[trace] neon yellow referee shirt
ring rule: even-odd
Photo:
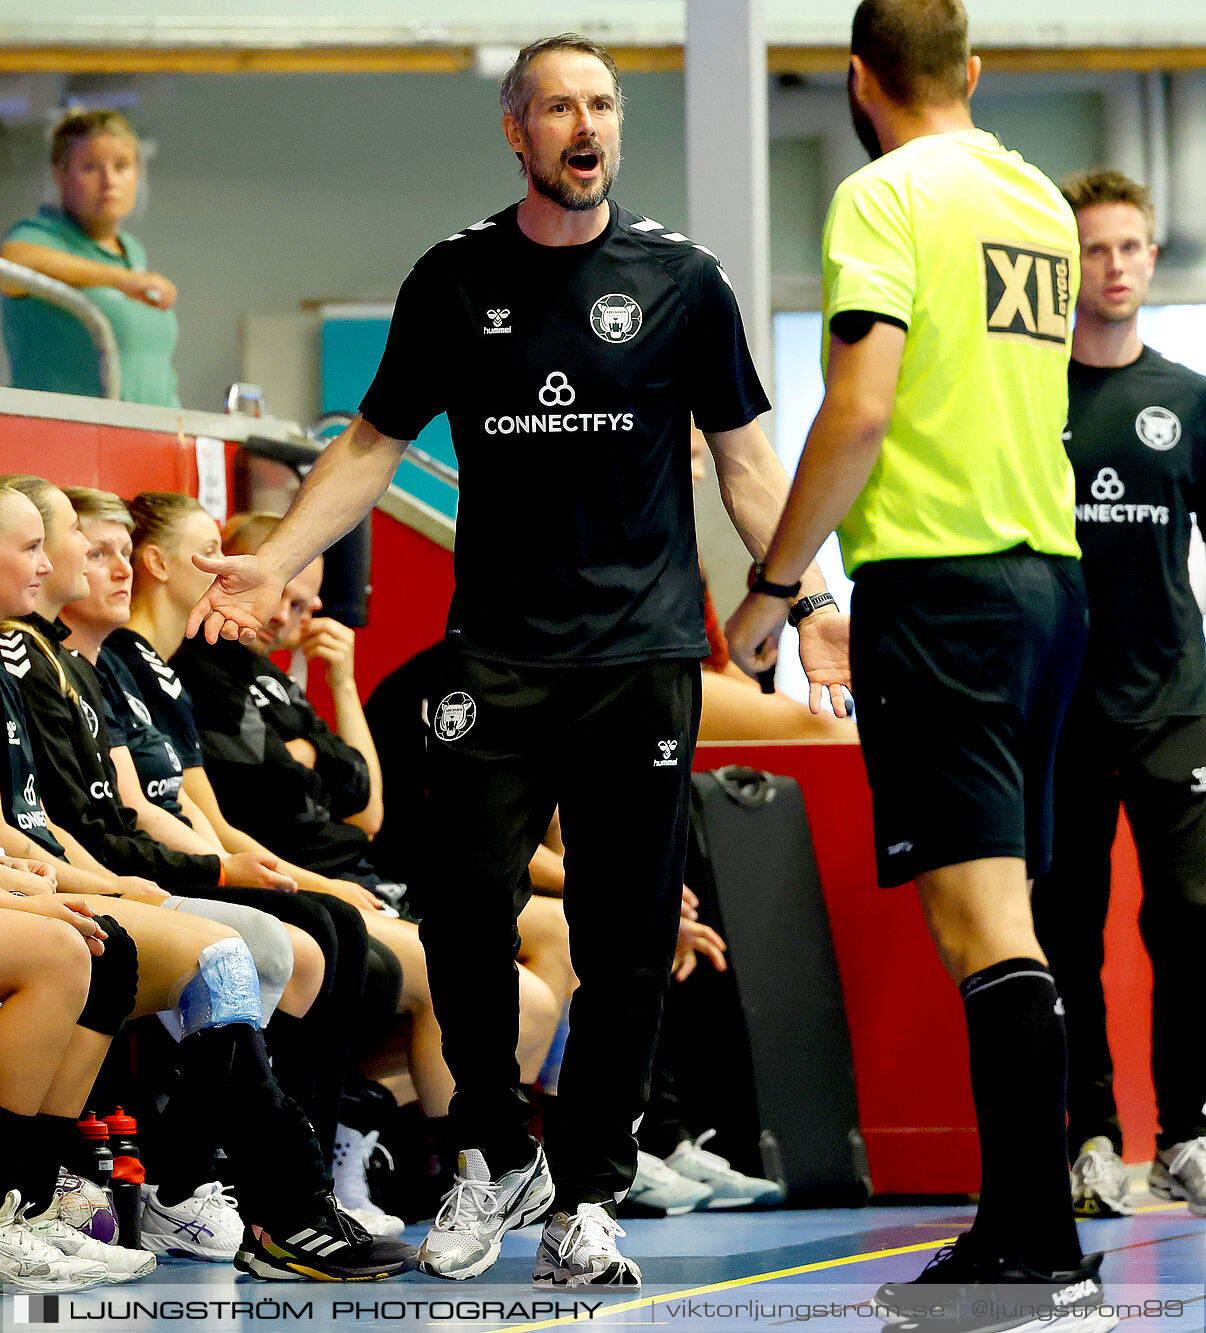
[[[823,249],[825,329],[839,312],[861,310],[892,316],[908,327],[893,414],[870,478],[838,530],[847,573],[870,561],[992,553],[1025,544],[1040,552],[1078,557],[1074,515],[1074,475],[1060,439],[1067,415],[1067,373],[1073,312],[1079,281],[1076,219],[1053,183],[983,130],[928,135],[910,141],[852,175],[837,189],[826,220]]]

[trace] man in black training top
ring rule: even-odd
[[[1115,171],[1099,170],[1065,180],[1062,190],[1075,212],[1080,236],[1082,277],[1072,349],[1067,449],[1076,473],[1077,533],[1091,605],[1090,634],[1083,672],[1061,738],[1056,765],[1055,842],[1051,870],[1034,887],[1035,926],[1065,1001],[1069,1049],[1068,1134],[1076,1212],[1085,1217],[1130,1214],[1102,987],[1103,933],[1110,892],[1110,854],[1122,802],[1134,832],[1144,887],[1139,926],[1153,966],[1152,1064],[1161,1127],[1148,1185],[1158,1197],[1187,1200],[1192,1213],[1206,1217],[1206,1069],[1196,1044],[1204,994],[1193,961],[1206,934],[1206,645],[1187,567],[1192,512],[1206,517],[1206,379],[1143,345],[1136,324],[1155,266],[1154,215],[1148,190]]]
[[[461,468],[460,506],[446,660],[431,699],[429,833],[446,874],[420,891],[421,928],[445,1053],[458,1087],[451,1110],[462,1148],[456,1179],[420,1252],[425,1271],[452,1279],[477,1276],[495,1262],[503,1233],[554,1209],[538,1247],[537,1284],[639,1286],[640,1270],[616,1249],[615,1205],[631,1183],[655,1037],[678,924],[702,656],[707,654],[691,495],[689,431],[692,414],[709,441],[731,517],[754,559],[761,560],[787,493],[787,480],[756,420],[769,407],[749,356],[733,291],[715,256],[680,233],[607,201],[620,158],[621,97],[613,60],[595,42],[570,34],[529,45],[502,82],[503,131],[527,178],[525,199],[431,248],[402,284],[383,361],[355,422],[322,456],[282,524],[254,557],[198,562],[220,577],[192,615],[209,638],[247,636],[272,613],[283,582],[362,516],[387,484],[407,443],[439,412],[447,412]],[[556,1118],[547,1128],[550,1165],[523,1127],[529,1109],[517,1083],[516,915],[528,892],[527,864],[558,804],[567,852],[566,908],[577,977]],[[826,686],[842,714],[846,627],[813,566],[800,587],[778,590],[797,601],[815,708]]]

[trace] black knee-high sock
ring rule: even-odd
[[[66,1156],[76,1129],[75,1119],[39,1113],[33,1116],[21,1115],[0,1106],[0,1141],[9,1146],[3,1178],[0,1182],[0,1191],[18,1190],[30,1216],[40,1214],[50,1205],[59,1167]]]
[[[273,1075],[261,1033],[244,1023],[203,1030],[182,1039],[179,1048],[180,1079],[161,1123],[161,1134],[184,1150],[196,1143],[220,1143],[225,1152],[244,1221],[271,1224],[312,1215],[333,1187],[319,1145],[304,1112],[280,1088]],[[171,1202],[173,1194],[187,1195],[199,1181],[188,1182],[184,1174],[196,1168],[191,1163],[182,1174],[169,1167],[159,1183],[161,1196]]]
[[[1065,1144],[1067,1059],[1062,1006],[1052,977],[1045,965],[1029,957],[1004,960],[968,977],[961,986],[969,1040],[971,1082],[978,1122],[982,1169],[980,1204],[973,1230],[976,1240],[993,1255],[1017,1257],[1040,1272],[1074,1269],[1082,1257],[1071,1206]]]

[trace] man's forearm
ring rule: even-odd
[[[791,583],[812,566],[821,544],[847,514],[867,482],[882,444],[883,426],[867,424],[844,414],[826,400],[811,428],[779,526],[766,557],[766,577],[773,582]]]
[[[389,484],[409,441],[397,441],[382,435],[359,416],[321,454],[286,513],[285,518],[257,552],[260,565],[286,582],[359,522],[368,513]]]
[[[773,582],[792,583],[814,560],[821,545],[851,509],[870,477],[893,413],[896,388],[905,345],[905,330],[879,321],[861,340],[849,344],[834,336],[830,342],[825,396],[807,437],[784,513],[766,559],[766,577]]]
[[[711,434],[707,437],[715,460],[721,497],[735,529],[755,562],[765,562],[792,486],[786,472],[758,423],[754,422],[739,431]],[[825,581],[814,561],[810,561],[801,578],[802,592],[815,595],[826,589]]]

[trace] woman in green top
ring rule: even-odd
[[[69,113],[54,132],[50,162],[60,197],[60,207],[45,206],[10,229],[0,246],[0,256],[83,290],[111,323],[119,351],[123,400],[167,406],[179,406],[172,357],[177,339],[176,286],[162,274],[147,271],[145,248],[120,227],[135,205],[141,168],[139,146],[133,130],[123,116],[110,110]],[[13,387],[95,396],[100,394],[98,356],[87,330],[75,317],[38,299],[5,292],[0,303],[4,339]]]

